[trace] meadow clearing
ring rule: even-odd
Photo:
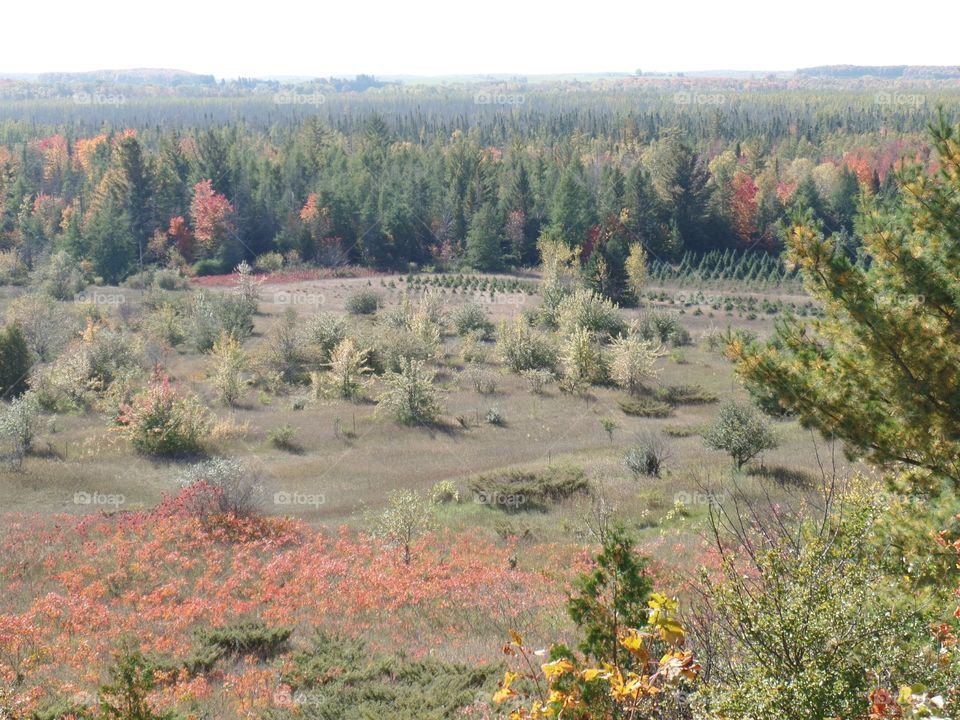
[[[503,638],[514,628],[543,647],[573,631],[562,605],[573,577],[589,568],[599,528],[614,515],[634,533],[655,577],[663,567],[665,588],[680,594],[694,573],[717,562],[704,536],[705,520],[712,504],[738,497],[770,499],[788,509],[813,498],[821,482],[849,470],[838,449],[790,420],[769,421],[779,443],[737,471],[728,455],[705,447],[702,435],[724,401],[748,399],[723,352],[722,333],[742,330],[764,338],[782,309],[813,312],[803,294],[651,285],[639,308],[615,310],[625,327],[664,327],[654,370],[634,397],[610,382],[566,389],[560,376],[535,389],[530,378],[509,370],[496,342],[504,328],[542,305],[538,277],[480,276],[468,281],[417,275],[369,275],[351,278],[255,278],[256,309],[241,348],[250,358],[235,398],[225,404],[215,382],[221,360],[191,344],[190,315],[199,296],[237,297],[238,277],[202,279],[172,289],[97,287],[31,311],[56,320],[46,331],[60,331],[60,356],[115,332],[135,358],[129,376],[114,372],[113,392],[128,381],[135,396],[157,365],[180,394],[192,394],[213,416],[199,451],[182,457],[152,457],[136,448],[116,423],[119,396],[96,384],[41,415],[29,455],[0,482],[4,522],[5,627],[21,631],[20,641],[5,647],[9,664],[22,676],[15,698],[27,708],[87,707],[116,649],[131,641],[167,673],[156,701],[196,717],[262,717],[265,712],[335,718],[346,708],[390,706],[401,717],[491,716]],[[377,408],[384,373],[364,373],[352,399],[333,398],[293,367],[286,382],[277,377],[284,352],[296,350],[319,316],[374,347],[391,337],[427,307],[436,319],[435,343],[423,352],[439,393],[439,415],[427,424],[401,424]],[[183,477],[190,468],[216,457],[240,460],[257,481],[256,519],[211,526],[193,511]],[[365,669],[360,691],[297,675],[298,664],[344,645],[358,641],[352,660]],[[415,490],[431,522],[413,522],[408,547],[379,529],[398,490]],[[630,449],[654,445],[662,466],[652,473],[628,467]],[[24,290],[5,288],[0,313],[23,314]],[[437,663],[436,667],[417,666],[414,679],[397,678],[396,663]],[[473,337],[457,320],[466,306],[475,309],[470,323],[485,328]],[[171,316],[164,308],[177,308],[182,334],[150,319]],[[356,312],[356,297],[377,297],[377,308]],[[417,674],[442,676],[455,686],[434,687]],[[214,647],[210,632],[226,633],[228,651]],[[359,700],[353,693],[387,693],[388,699]],[[67,400],[54,382],[47,403]],[[392,670],[370,671],[371,657]]]

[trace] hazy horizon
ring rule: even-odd
[[[874,65],[957,65],[955,55],[947,43],[931,43],[932,23],[945,28],[960,19],[960,5],[942,0],[927,3],[922,13],[900,14],[895,22],[860,3],[846,5],[814,0],[787,20],[770,15],[768,5],[757,0],[738,0],[722,5],[625,7],[611,0],[591,4],[588,15],[552,12],[497,0],[486,5],[482,15],[431,0],[402,5],[299,7],[290,0],[276,0],[269,15],[223,11],[211,6],[174,0],[144,21],[118,0],[103,0],[90,9],[58,1],[49,6],[50,23],[37,23],[35,9],[23,4],[4,9],[5,25],[17,29],[0,48],[0,71],[11,75],[135,68],[170,68],[225,78],[246,77],[317,77],[368,74],[383,76],[546,75],[651,72],[787,72],[810,66],[845,64]],[[144,24],[153,41],[143,42]],[[877,41],[895,34],[894,41]]]

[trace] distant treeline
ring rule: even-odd
[[[625,292],[624,262],[632,244],[643,244],[652,263],[677,263],[685,254],[731,249],[777,252],[783,223],[790,214],[809,212],[853,254],[852,226],[861,197],[896,194],[894,171],[900,162],[934,164],[923,134],[937,104],[956,117],[960,96],[949,82],[909,95],[889,90],[786,89],[781,81],[678,80],[650,84],[627,79],[585,83],[490,86],[382,86],[373,78],[356,78],[369,86],[364,92],[335,90],[328,81],[261,88],[232,96],[193,97],[190,87],[165,97],[126,96],[109,87],[57,98],[0,103],[0,275],[30,271],[55,252],[69,253],[90,276],[113,283],[150,264],[172,264],[197,273],[229,271],[242,259],[275,267],[280,260],[331,265],[354,263],[384,269],[416,264],[493,271],[537,264],[539,239],[545,237],[577,247],[590,284],[617,299]],[[765,264],[750,272],[774,278],[774,266]]]

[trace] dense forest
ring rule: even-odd
[[[589,284],[611,298],[629,301],[624,265],[631,245],[641,244],[651,260],[667,264],[715,250],[779,251],[785,220],[807,212],[825,231],[840,233],[842,247],[854,255],[853,220],[862,199],[896,194],[895,171],[904,162],[932,168],[937,164],[923,133],[937,106],[951,119],[957,115],[960,95],[952,83],[897,84],[872,80],[829,84],[767,78],[749,80],[628,78],[583,82],[427,85],[384,83],[365,75],[347,83],[333,79],[288,85],[267,81],[206,82],[203,76],[170,78],[166,85],[92,83],[84,76],[0,83],[0,280],[16,283],[57,253],[66,253],[90,279],[116,284],[152,265],[172,266],[194,275],[229,272],[243,259],[266,271],[306,263],[323,266],[362,265],[382,270],[422,266],[498,271],[532,266],[538,262],[537,242],[543,237],[578,247]]]

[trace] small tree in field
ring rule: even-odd
[[[434,374],[425,369],[422,362],[403,358],[400,363],[400,372],[388,372],[385,377],[388,388],[376,398],[379,405],[401,423],[414,425],[435,423],[440,414],[439,392],[433,384]]]
[[[591,385],[602,380],[606,373],[605,362],[598,342],[592,332],[585,328],[578,326],[565,339],[561,348],[560,361],[563,373],[563,378],[560,386],[563,391],[574,393],[582,393]]]
[[[630,246],[629,253],[624,266],[630,288],[637,297],[639,299],[648,274],[647,265],[647,254],[643,247],[640,243],[635,243]]]
[[[655,376],[655,363],[657,359],[665,354],[660,346],[642,338],[639,333],[633,332],[625,336],[621,335],[612,341],[610,348],[610,377],[618,386],[626,390],[632,395],[638,395],[643,388],[643,382]]]
[[[6,407],[0,404],[0,459],[14,469],[20,469],[24,457],[30,453],[38,429],[40,414],[40,405],[34,393],[29,391],[14,400]]]
[[[362,377],[372,372],[366,361],[369,350],[359,349],[352,338],[346,338],[331,351],[328,366],[330,370],[328,381],[329,385],[337,396],[343,398],[351,398],[356,396],[363,386]]]
[[[432,525],[432,504],[413,490],[399,490],[390,494],[388,501],[388,507],[380,514],[377,533],[403,548],[404,563],[409,564],[411,560],[411,544]]]
[[[625,629],[641,627],[646,624],[648,613],[647,601],[652,590],[651,580],[646,574],[646,560],[635,552],[632,539],[621,528],[613,528],[609,532],[596,559],[596,569],[581,576],[575,582],[575,595],[568,601],[568,614],[584,634],[579,649],[587,656],[600,661],[616,662],[621,651],[619,641]]]
[[[243,392],[244,382],[243,374],[249,365],[249,360],[239,341],[224,330],[213,346],[211,352],[211,361],[214,374],[214,383],[221,401],[229,405],[234,405]]]
[[[775,435],[761,415],[753,406],[741,403],[731,402],[721,406],[718,416],[703,436],[706,446],[712,449],[726,451],[734,461],[738,470],[747,462],[763,451],[777,447],[778,443]]]

